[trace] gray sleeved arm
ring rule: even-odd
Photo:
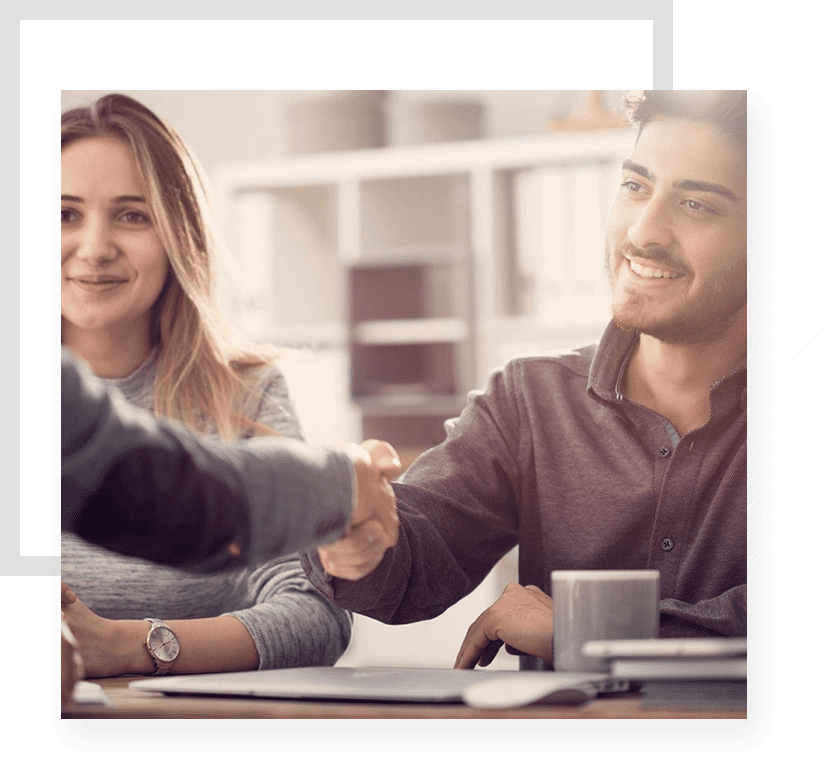
[[[288,667],[321,666],[333,665],[344,653],[350,640],[352,623],[351,614],[335,605],[316,591],[305,576],[297,557],[290,557],[271,562],[254,570],[248,579],[256,594],[256,604],[252,607],[227,613],[242,622],[250,633],[259,654],[259,669]]]
[[[346,532],[352,507],[353,470],[347,455],[284,438],[255,439],[238,445],[226,445],[196,436],[178,424],[154,418],[151,414],[129,405],[117,392],[111,392],[63,348],[62,353],[62,433],[61,438],[62,528],[108,549],[177,567],[205,571],[251,564],[339,538]],[[227,549],[232,543],[241,547],[241,553],[233,556]]]
[[[344,653],[350,640],[352,623],[351,613],[338,607],[315,590],[304,574],[297,556],[293,555],[261,565],[248,575],[247,594],[256,598],[254,606],[228,613],[243,623],[251,635],[259,654],[259,669],[289,667],[333,665]],[[253,419],[285,436],[302,440],[302,434],[286,381],[279,368],[273,365],[265,369],[257,391],[258,407],[249,414]]]

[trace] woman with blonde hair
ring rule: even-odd
[[[74,143],[94,138],[121,141],[122,149],[129,148],[146,196],[142,198],[143,213],[151,216],[152,229],[165,254],[170,271],[150,312],[149,330],[145,335],[153,346],[164,345],[159,354],[154,396],[156,413],[180,420],[200,431],[215,430],[223,438],[235,438],[242,429],[268,432],[245,416],[240,403],[250,393],[245,378],[251,368],[264,366],[276,356],[270,348],[244,342],[234,335],[221,318],[216,303],[217,250],[205,193],[205,185],[197,163],[177,133],[137,101],[122,95],[108,95],[99,99],[92,107],[71,110],[62,115],[61,152]],[[64,316],[62,323],[63,342],[75,325]],[[62,227],[73,213],[74,208],[62,207]],[[64,283],[61,296],[72,295]]]
[[[119,390],[133,404],[181,422],[193,430],[230,440],[272,434],[301,438],[301,433],[274,350],[247,343],[234,335],[218,313],[215,288],[217,250],[205,196],[205,186],[195,160],[176,132],[138,101],[114,93],[63,114],[61,145],[61,216],[62,342],[86,361],[94,373]],[[113,554],[67,534],[62,535],[62,576],[74,601],[63,604],[67,624],[77,640],[89,677],[160,672],[184,673],[333,664],[345,650],[351,634],[351,617],[312,589],[295,556],[231,573],[196,575]]]

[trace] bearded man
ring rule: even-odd
[[[553,620],[549,573],[569,569],[659,569],[661,637],[746,636],[746,468],[747,209],[746,92],[646,92],[629,97],[629,111],[639,133],[624,164],[607,231],[606,258],[612,289],[612,320],[598,344],[565,355],[517,359],[491,375],[486,391],[473,397],[459,418],[449,424],[445,442],[422,455],[395,486],[401,534],[394,548],[370,550],[348,539],[303,554],[304,569],[317,588],[339,605],[390,624],[433,618],[474,589],[507,551],[519,544],[519,583],[507,586],[501,597],[472,624],[458,653],[456,668],[488,664],[503,643],[522,654],[522,669],[552,667]]]

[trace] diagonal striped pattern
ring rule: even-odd
[[[749,498],[748,565],[759,561],[769,567],[829,567],[829,405],[829,252],[829,247],[818,253],[815,235],[790,254],[786,247],[793,237],[787,236],[769,252],[764,253],[766,237],[760,237],[748,250],[749,283],[761,271],[773,267],[774,273],[748,297],[749,310],[762,295],[768,300],[760,313],[751,313],[748,328],[749,348],[749,404],[752,422],[748,430]],[[770,548],[774,556],[769,563]]]

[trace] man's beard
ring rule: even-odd
[[[623,255],[627,253],[637,258],[653,261],[657,267],[661,264],[673,271],[688,274],[688,267],[667,250],[656,250],[644,252],[625,241],[615,253],[611,253],[609,243],[606,247],[606,264],[613,291],[612,312],[614,321],[620,329],[646,334],[666,343],[679,344],[690,344],[716,340],[724,335],[734,322],[737,315],[746,305],[747,295],[747,277],[745,263],[738,261],[693,298],[684,300],[671,314],[659,318],[649,317],[649,311],[653,307],[648,296],[638,292],[628,293],[621,302],[617,301],[617,286],[611,266],[611,257],[616,254],[622,259],[621,265],[629,265]]]

